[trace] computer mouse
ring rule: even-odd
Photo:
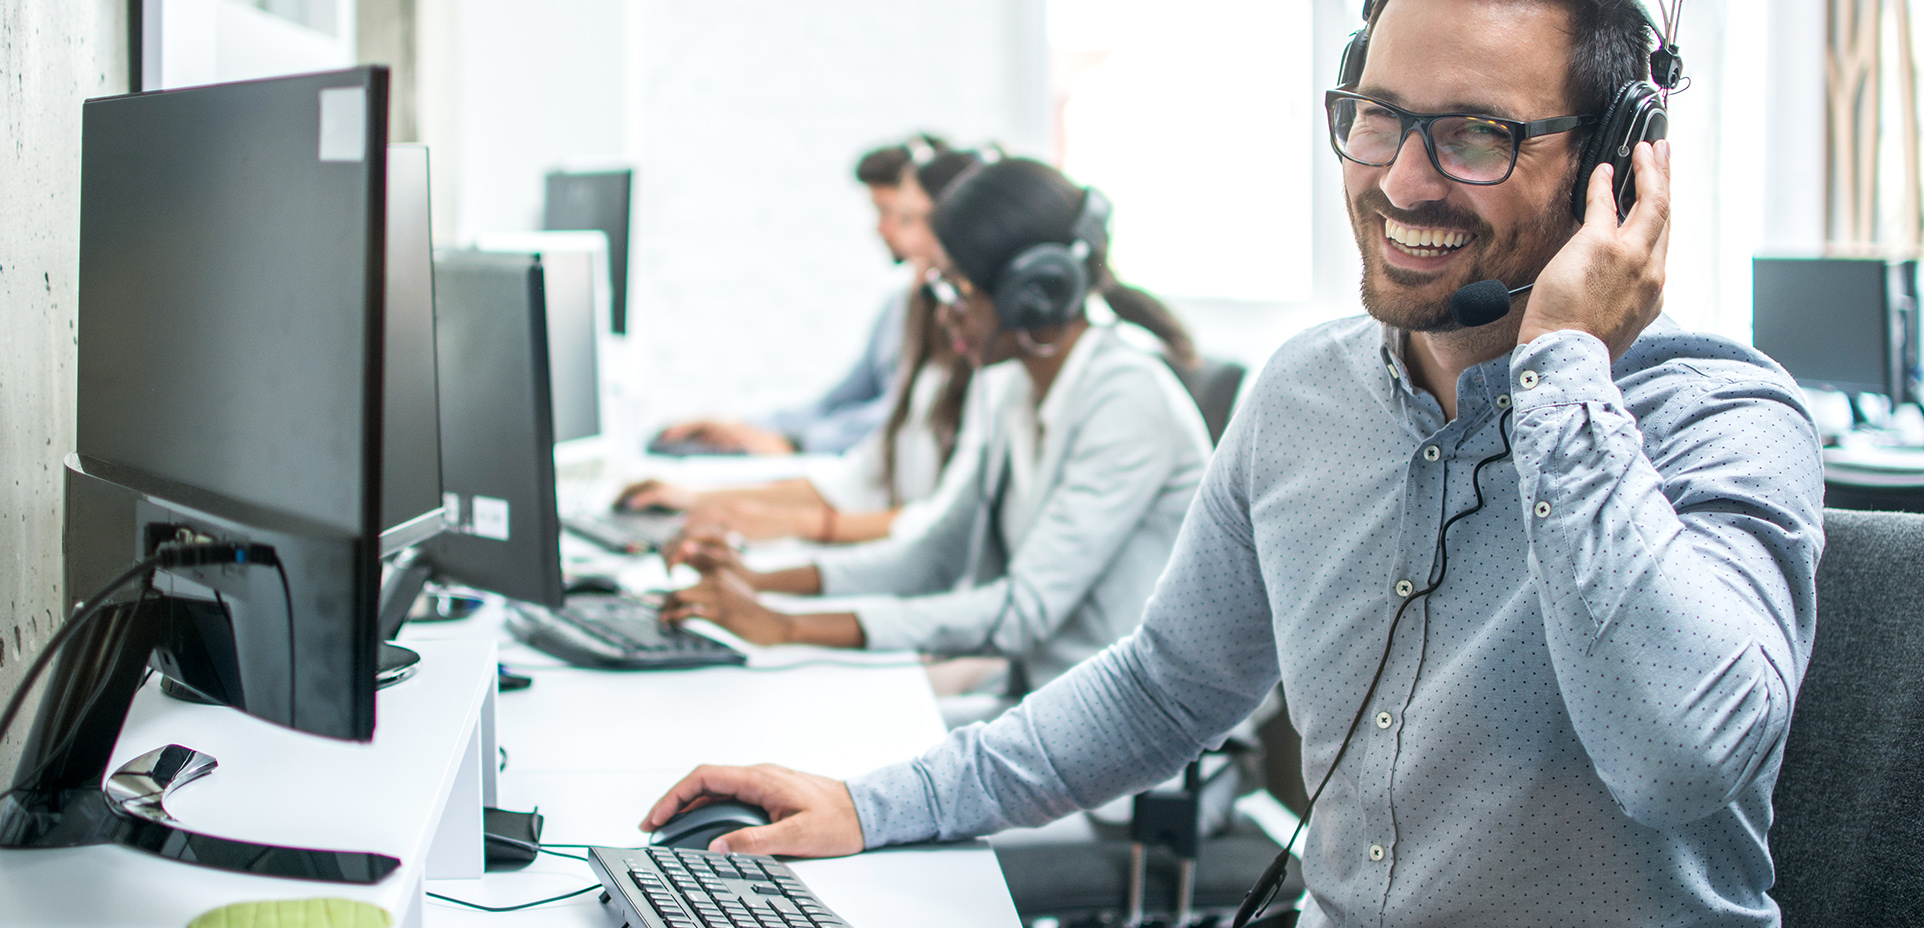
[[[718,837],[740,829],[767,825],[772,820],[762,808],[737,800],[721,800],[677,814],[654,833],[651,845],[700,850],[704,850]]]
[[[565,587],[565,593],[569,595],[584,594],[593,594],[616,595],[622,593],[622,587],[614,577],[601,575],[579,575],[571,579]]]

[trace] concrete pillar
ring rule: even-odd
[[[0,701],[11,696],[26,665],[67,612],[69,592],[62,589],[63,457],[73,450],[80,189],[81,104],[84,98],[125,91],[127,84],[126,1],[122,0],[74,0],[65,3],[0,3],[0,165],[0,610]],[[26,728],[20,722],[0,747],[0,773],[10,773]]]

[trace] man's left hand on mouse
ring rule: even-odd
[[[1640,334],[1661,312],[1670,216],[1670,142],[1661,139],[1655,145],[1639,142],[1632,154],[1637,198],[1624,222],[1618,225],[1612,187],[1612,169],[1606,164],[1598,167],[1587,188],[1586,220],[1580,229],[1543,269],[1526,303],[1518,337],[1519,345],[1559,329],[1584,331],[1604,342],[1613,359],[1621,357]]]

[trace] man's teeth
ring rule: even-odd
[[[1400,250],[1417,257],[1437,257],[1460,248],[1473,237],[1470,233],[1458,230],[1422,229],[1412,228],[1385,217],[1385,234]]]

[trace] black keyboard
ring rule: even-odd
[[[665,848],[623,849],[589,848],[589,864],[603,884],[602,905],[627,928],[847,928],[847,923],[822,904],[790,868],[771,856],[740,854],[720,854],[699,850]]]
[[[579,666],[607,669],[666,669],[745,664],[746,655],[712,639],[660,623],[658,609],[650,603],[624,596],[601,594],[574,594],[559,611],[524,603],[510,603],[507,627],[516,638],[537,649]]]
[[[639,554],[655,551],[675,538],[684,523],[681,514],[641,512],[573,515],[561,517],[562,526],[571,533],[614,553]]]

